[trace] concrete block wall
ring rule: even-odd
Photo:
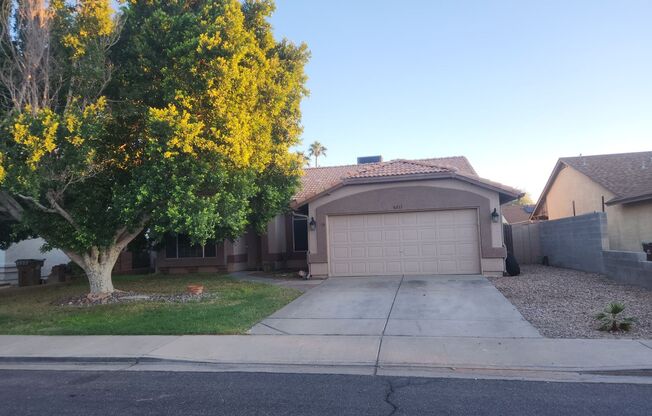
[[[652,289],[652,261],[646,261],[646,255],[642,252],[630,252],[605,250],[603,253],[604,266],[606,274],[613,279],[625,283],[640,286]]]
[[[548,256],[549,265],[591,272],[604,273],[603,251],[609,249],[609,243],[607,231],[607,221],[606,214],[600,212],[539,223],[540,245],[540,256]]]

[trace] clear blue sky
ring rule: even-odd
[[[272,20],[277,36],[307,43],[313,55],[307,69],[311,94],[303,104],[304,146],[317,139],[328,148],[328,156],[319,163],[329,165],[355,163],[356,156],[380,154],[388,159],[466,155],[481,176],[530,191],[537,198],[558,156],[652,150],[652,1],[445,1],[325,0],[319,1],[277,0],[277,10]]]

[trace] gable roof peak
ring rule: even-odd
[[[393,177],[418,178],[427,175],[436,175],[454,177],[495,189],[511,197],[520,193],[520,191],[479,177],[466,157],[460,156],[448,157],[417,159],[395,159],[388,161],[363,164],[316,167],[305,168],[301,181],[301,186],[293,199],[293,206],[301,205],[311,200],[321,194],[350,182],[378,181]]]

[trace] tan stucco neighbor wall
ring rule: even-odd
[[[602,197],[607,201],[613,198],[615,195],[583,174],[570,167],[564,167],[558,174],[554,182],[551,186],[546,197],[546,201],[548,216],[550,220],[569,217],[573,217],[573,200],[575,203],[575,215],[579,215],[602,211]]]
[[[347,185],[310,203],[309,208],[309,216],[316,219],[317,229],[309,232],[309,242],[311,273],[315,276],[324,276],[328,274],[328,260],[327,221],[328,215],[355,214],[389,212],[400,212],[470,208],[478,209],[479,216],[479,227],[483,273],[492,274],[503,273],[505,250],[503,246],[502,225],[491,221],[491,213],[495,207],[500,214],[499,193],[454,179],[432,179],[425,180],[356,185]]]
[[[602,197],[606,202],[615,197],[613,193],[571,167],[566,166],[558,174],[548,191],[545,201],[548,219],[553,220],[573,216],[573,200],[575,204],[575,215],[580,215],[602,211]],[[624,251],[642,251],[641,241],[652,241],[652,202],[642,202],[624,205],[605,205],[604,211],[607,215],[609,242],[609,249]]]
[[[610,248],[613,250],[628,251],[634,251],[638,252],[642,251],[642,241],[652,241],[652,201],[647,201],[623,205],[616,205],[607,207],[607,212],[608,230],[610,242]]]

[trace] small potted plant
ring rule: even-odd
[[[187,286],[187,288],[188,292],[193,295],[200,295],[202,294],[204,290],[204,286],[199,284],[191,284]]]
[[[652,261],[652,241],[647,241],[649,242],[642,242],[643,251],[647,254],[647,261]]]

